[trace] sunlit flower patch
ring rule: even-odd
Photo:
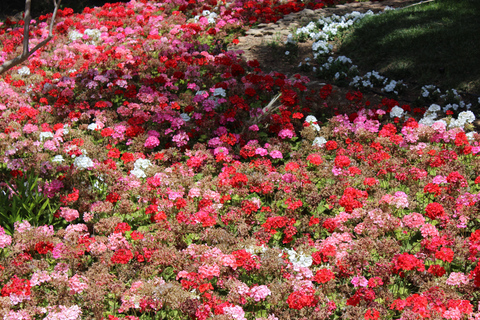
[[[239,52],[227,51],[227,41],[232,41],[247,23],[276,21],[282,15],[308,7],[317,8],[331,2],[223,1],[177,1],[158,2],[134,1],[127,4],[110,4],[75,14],[68,8],[60,11],[55,40],[0,80],[1,223],[0,234],[0,315],[5,319],[210,319],[418,319],[422,318],[471,319],[479,318],[480,256],[478,209],[480,186],[479,135],[471,129],[476,115],[464,109],[454,92],[445,93],[451,107],[427,103],[421,113],[390,98],[368,108],[361,92],[351,91],[344,97],[357,111],[351,114],[339,114],[325,121],[320,115],[331,106],[332,85],[326,85],[315,91],[307,90],[308,78],[296,75],[290,79],[278,72],[265,73],[257,61],[245,61]],[[21,29],[10,22],[1,26],[2,62],[10,58],[21,42]],[[48,16],[43,16],[32,29],[36,37],[32,43],[42,39]],[[424,87],[423,98],[440,93],[433,87]],[[354,81],[384,81],[373,71],[368,79]],[[337,59],[338,64],[349,65],[347,57]]]

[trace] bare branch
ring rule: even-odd
[[[26,0],[25,8],[24,21],[24,30],[23,49],[22,54],[11,60],[7,61],[2,65],[0,67],[0,75],[7,71],[15,66],[20,64],[27,60],[32,54],[45,45],[53,38],[53,28],[57,12],[61,2],[61,0],[53,0],[54,6],[54,12],[53,12],[49,28],[49,33],[46,39],[41,42],[34,47],[30,52],[29,47],[29,28],[31,20],[31,14],[30,10],[31,6],[31,0]]]
[[[24,21],[24,30],[23,49],[22,56],[26,56],[28,54],[29,50],[29,29],[31,21],[31,0],[26,0],[25,4]]]

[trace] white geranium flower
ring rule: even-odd
[[[189,114],[183,113],[179,115],[181,116],[180,117],[186,122],[188,122],[191,118],[187,115]]]
[[[145,159],[137,159],[134,164],[134,168],[139,169],[146,169],[152,165],[150,161],[151,160]]]
[[[64,159],[62,155],[56,155],[52,160],[52,162],[56,162],[60,163],[64,161]]]
[[[435,122],[433,118],[425,117],[423,118],[419,121],[419,124],[423,124],[423,125],[431,127],[434,123]]]
[[[79,169],[87,169],[93,167],[94,165],[93,161],[88,157],[84,155],[81,155],[74,160],[74,165]]]
[[[307,268],[311,266],[313,262],[312,256],[308,256],[303,254],[299,254],[294,250],[286,250],[288,255],[289,255],[289,259],[292,263],[293,264],[298,266]]]
[[[451,129],[456,127],[463,128],[465,124],[465,122],[463,120],[459,119],[451,119],[450,123],[449,124],[449,128]]]
[[[440,106],[436,104],[431,104],[427,111],[428,112],[436,112],[441,110],[441,107]]]
[[[311,125],[313,126],[313,127],[316,131],[320,131],[320,126],[317,124],[315,123],[318,121],[315,116],[311,115],[310,115],[306,117],[305,121]]]
[[[48,132],[49,131],[45,132],[41,132],[39,137],[40,141],[43,141],[48,138],[53,138],[54,136],[52,132]]]
[[[75,30],[73,30],[69,32],[68,36],[70,41],[75,41],[82,38],[83,36],[83,34]]]
[[[399,118],[403,116],[404,112],[405,111],[401,108],[397,106],[393,107],[390,113],[390,117],[393,118],[397,117]]]
[[[222,88],[215,88],[213,95],[216,96],[220,96],[225,97],[226,95],[226,91]]]
[[[17,71],[19,75],[24,76],[30,75],[30,69],[26,66],[25,66],[21,68]]]
[[[101,31],[97,29],[86,29],[84,32],[84,34],[89,36],[91,38],[99,38],[101,35]]]
[[[326,144],[327,140],[323,137],[316,137],[313,142],[312,145],[315,146],[322,147]]]
[[[145,178],[146,176],[145,172],[142,169],[138,168],[134,168],[134,170],[132,170],[131,169],[130,174],[136,176],[138,178]]]
[[[458,119],[464,122],[471,123],[475,121],[475,115],[470,111],[463,111],[458,115]]]
[[[96,123],[92,123],[88,125],[87,129],[88,129],[93,131],[97,129],[97,125]]]

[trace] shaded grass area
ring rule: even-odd
[[[376,70],[393,79],[406,81],[415,85],[435,84],[445,89],[455,88],[480,95],[480,0],[435,0],[431,2],[396,11],[391,11],[384,14],[366,18],[357,24],[340,38],[338,53],[349,57],[364,71]]]

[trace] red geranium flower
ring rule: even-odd
[[[445,214],[445,212],[443,207],[441,204],[434,202],[429,204],[428,204],[425,210],[426,216],[433,220],[444,216]]]
[[[319,283],[326,283],[330,281],[335,279],[335,274],[329,269],[321,269],[317,271],[313,279],[313,281],[315,281]]]
[[[54,249],[54,245],[53,244],[49,242],[45,242],[41,241],[42,242],[38,242],[35,246],[36,251],[40,254],[46,254]]]

